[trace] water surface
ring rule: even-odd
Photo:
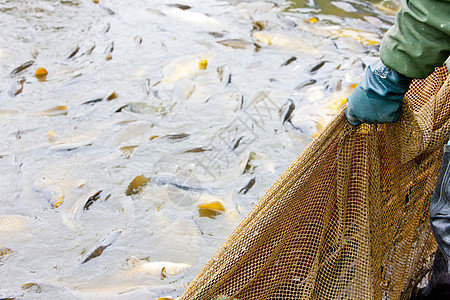
[[[259,2],[195,0],[167,1],[87,1],[2,0],[0,4],[0,25],[3,30],[0,40],[0,175],[0,273],[0,298],[47,299],[137,299],[179,295],[220,245],[295,158],[339,111],[347,95],[362,77],[365,66],[377,59],[379,42],[393,20],[388,3],[373,1],[331,1]],[[132,180],[142,174],[148,182],[139,193],[125,194]],[[198,205],[220,202],[225,211],[205,213]],[[41,66],[48,71],[48,76],[37,78],[35,73]],[[100,254],[86,261],[90,253],[101,246]],[[153,267],[161,261],[167,270],[154,271]],[[185,264],[178,269],[167,263]],[[58,208],[50,205],[62,201]]]

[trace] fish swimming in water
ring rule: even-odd
[[[210,54],[208,55],[187,55],[179,57],[171,61],[166,65],[162,69],[162,80],[154,84],[153,86],[158,85],[159,83],[163,84],[169,88],[169,89],[173,88],[175,82],[181,79],[192,79],[206,71],[199,68],[199,66],[201,61],[206,59],[207,60],[214,55]]]
[[[106,248],[116,241],[118,237],[123,231],[122,229],[119,229],[114,231],[106,236],[95,245],[91,250],[87,252],[82,256],[80,260],[80,264],[83,264],[101,255]]]
[[[12,253],[12,250],[8,248],[2,247],[0,245],[0,261],[5,257],[6,257]]]
[[[171,185],[178,188],[183,190],[200,191],[205,191],[211,188],[202,187],[199,182],[197,182],[191,177],[176,176],[171,174],[165,173],[160,173],[151,177],[151,180],[159,185]]]
[[[244,195],[252,188],[256,181],[255,177],[254,179],[253,177],[246,185],[246,186],[241,189],[238,193],[240,194],[243,193]]]
[[[280,113],[282,114],[282,118],[283,120],[282,124],[290,120],[292,114],[295,109],[295,105],[292,99],[288,99],[285,105],[280,109]]]
[[[8,232],[12,231],[23,230],[27,228],[29,223],[30,223],[31,219],[30,217],[21,215],[0,215],[0,232]]]
[[[25,80],[27,79],[23,78],[19,80],[18,80],[12,85],[8,91],[8,94],[12,97],[19,95],[23,91],[24,83],[27,81]]]
[[[153,275],[157,275],[163,277],[167,275],[171,276],[176,275],[180,273],[185,269],[192,267],[190,264],[180,263],[167,262],[163,261],[154,262],[150,262],[143,260],[138,259],[137,257],[132,256],[129,261],[129,264],[131,268],[125,271],[126,274],[133,274],[137,275],[143,273],[145,273]]]
[[[10,77],[13,77],[25,70],[32,66],[34,63],[34,61],[28,61],[24,63],[23,64],[16,68],[10,73]]]
[[[322,56],[321,51],[316,48],[312,43],[304,38],[302,39],[301,37],[293,35],[288,35],[284,33],[276,32],[262,31],[258,31],[253,33],[253,38],[258,42],[269,46],[273,46],[298,52],[303,53],[311,54],[317,57]]]
[[[175,7],[170,7],[170,8],[162,10],[162,13],[172,18],[183,22],[190,23],[195,25],[202,26],[202,28],[212,28],[216,29],[219,28],[223,28],[224,26],[220,20],[206,15],[201,13],[187,10],[183,10],[179,8]]]
[[[65,193],[62,188],[62,187],[55,183],[51,180],[43,176],[38,178],[33,182],[33,186],[34,190],[42,194],[42,195],[49,203],[52,207],[56,208],[60,206],[63,202],[65,197]]]
[[[252,47],[254,47],[254,45],[252,42],[240,39],[228,39],[224,40],[218,41],[219,44],[230,47],[234,49],[246,49]]]
[[[139,175],[138,177],[137,175],[129,185],[125,193],[128,196],[139,194],[147,184],[148,180],[144,175]]]
[[[68,115],[68,107],[64,105],[62,106],[58,106],[45,110],[41,112],[41,115],[53,117],[52,116]]]

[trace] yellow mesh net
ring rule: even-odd
[[[342,112],[327,128],[292,164],[270,189],[191,283],[181,299],[258,299],[409,299],[412,289],[425,275],[436,246],[429,222],[429,200],[434,189],[441,161],[443,145],[447,142],[450,125],[450,86],[447,69],[444,65],[424,80],[414,80],[406,96],[402,116],[397,124],[350,126]]]

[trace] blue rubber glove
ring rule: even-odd
[[[408,90],[410,84],[412,79],[405,76],[387,67],[379,60],[368,67],[365,78],[355,89],[352,94],[348,97],[348,104],[345,115],[349,123],[353,125],[359,125],[363,123],[392,123],[397,121],[400,115],[403,102],[403,97]]]

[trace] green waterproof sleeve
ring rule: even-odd
[[[450,55],[450,0],[402,0],[402,7],[396,16],[395,23],[384,36],[380,50],[381,59],[386,66],[410,78],[425,78],[434,71],[434,68],[442,65]]]

